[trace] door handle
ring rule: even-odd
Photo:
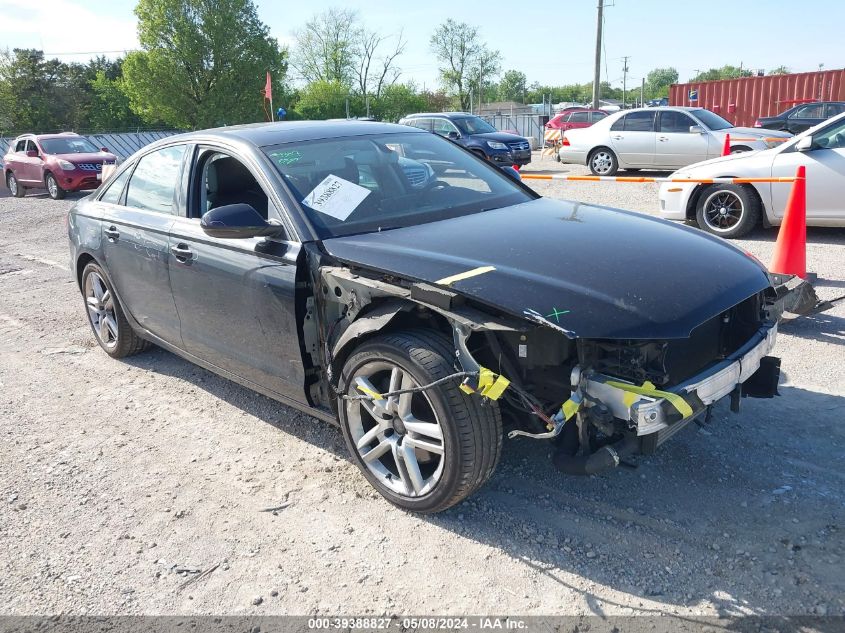
[[[662,136],[660,137],[658,137],[658,141],[664,142],[669,140],[668,137]]]
[[[186,263],[193,259],[193,253],[187,245],[183,243],[180,243],[170,248],[170,250],[174,255],[177,260],[183,263]]]
[[[110,241],[117,241],[120,235],[118,231],[115,226],[111,226],[103,231],[104,233]]]
[[[612,139],[615,140],[622,140],[623,138],[624,137],[620,135],[619,135],[612,136]]]

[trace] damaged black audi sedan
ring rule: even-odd
[[[554,440],[556,467],[570,474],[594,474],[613,468],[632,453],[649,453],[689,422],[708,415],[714,402],[728,396],[735,410],[743,396],[771,397],[776,391],[780,362],[769,355],[777,334],[773,287],[767,271],[750,255],[711,235],[631,212],[543,198],[496,167],[439,136],[403,126],[362,122],[290,122],[233,127],[173,136],[145,148],[125,162],[93,195],[77,203],[68,216],[72,266],[93,332],[105,352],[116,359],[142,351],[152,343],[285,404],[340,426],[354,461],[371,484],[394,505],[421,513],[449,508],[481,487],[493,473],[502,449],[504,423],[510,436]]]

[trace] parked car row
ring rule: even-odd
[[[85,138],[73,133],[41,135],[28,134],[17,137],[10,145],[7,153],[3,158],[3,171],[4,181],[11,194],[17,197],[25,196],[27,189],[46,189],[52,199],[62,199],[69,191],[92,190],[98,188],[102,180],[103,164],[116,164],[117,157],[105,148],[98,148]]]
[[[845,112],[845,102],[813,102],[795,106],[775,116],[758,118],[754,123],[754,127],[786,131],[796,134],[815,126],[832,117]]]

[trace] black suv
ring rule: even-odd
[[[796,135],[832,117],[845,112],[845,102],[813,102],[795,106],[773,117],[760,117],[754,122],[755,127],[786,131]]]
[[[499,131],[480,117],[465,112],[446,112],[412,114],[400,119],[399,124],[412,126],[444,136],[495,163],[506,166],[514,165],[521,166],[531,163],[531,151],[529,141],[523,137]]]

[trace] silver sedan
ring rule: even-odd
[[[730,137],[731,153],[773,148],[792,136],[788,133],[765,129],[736,127],[715,113],[702,108],[678,107],[652,107],[617,112],[587,128],[566,131],[559,153],[560,162],[588,165],[594,175],[612,176],[619,170],[661,169],[672,170],[722,155],[727,133]]]

